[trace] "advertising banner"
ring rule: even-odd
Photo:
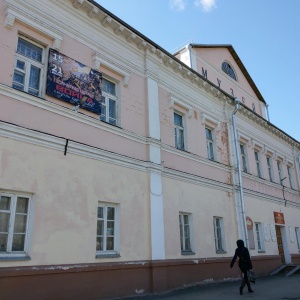
[[[101,109],[102,79],[102,74],[99,72],[71,58],[52,49],[49,49],[49,58],[47,76],[47,83],[46,94],[88,110],[98,114],[101,114]]]

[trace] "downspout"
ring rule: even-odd
[[[238,145],[238,141],[236,123],[235,115],[236,113],[239,109],[240,108],[239,103],[239,99],[235,98],[235,109],[233,113],[232,114],[232,121],[234,134],[235,146],[237,161],[238,176],[239,180],[240,201],[241,212],[240,212],[242,216],[243,228],[244,233],[245,245],[248,249],[249,247],[248,235],[247,233],[246,220],[244,202],[244,197],[242,179],[242,173],[240,161],[240,154]],[[241,236],[238,238],[242,238]],[[239,223],[238,226],[240,225]]]
[[[193,69],[192,62],[192,47],[190,43],[188,46],[189,56],[190,64],[190,68]]]
[[[296,163],[296,169],[297,173],[298,177],[297,175],[298,190],[300,187],[300,153],[299,153],[297,158],[298,160],[298,166]]]
[[[270,106],[267,104],[266,105],[267,119],[270,123],[269,111],[268,107]]]

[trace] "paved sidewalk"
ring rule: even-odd
[[[248,293],[247,287],[245,287],[242,297],[239,293],[239,288],[241,281],[234,281],[218,283],[205,284],[188,288],[172,291],[172,292],[149,296],[144,296],[124,298],[122,299],[133,299],[146,300],[150,299],[189,300],[204,300],[208,299],[232,300],[238,299],[269,300],[300,300],[300,274],[296,274],[290,277],[277,276],[258,278],[256,284],[252,284],[252,287],[255,293]]]

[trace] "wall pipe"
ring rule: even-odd
[[[245,245],[248,249],[249,248],[249,244],[247,231],[246,220],[244,202],[244,197],[242,179],[242,173],[240,161],[240,154],[238,145],[238,141],[236,123],[235,115],[238,110],[239,110],[240,106],[239,104],[240,100],[237,98],[235,98],[235,109],[233,113],[232,114],[232,121],[234,134],[235,146],[237,161],[238,176],[239,180],[240,201],[241,212],[243,231],[244,231],[244,239]],[[238,226],[240,226],[239,222],[238,221]],[[239,238],[243,238],[243,237],[240,236]],[[240,218],[237,219],[240,220]]]
[[[269,108],[268,110],[269,106],[267,103],[266,105],[267,119],[270,123]]]

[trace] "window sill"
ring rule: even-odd
[[[217,249],[216,254],[225,254],[228,252],[223,250],[222,250],[218,250]]]
[[[195,255],[195,253],[191,251],[183,251],[182,250],[181,255]]]
[[[97,259],[106,258],[117,258],[121,257],[120,254],[116,253],[104,253],[102,254],[96,254],[95,258]]]
[[[266,251],[262,250],[258,250],[258,253],[266,253]]]
[[[31,257],[30,257],[26,255],[22,256],[8,255],[6,256],[0,256],[0,262],[3,261],[24,261],[31,260]]]

